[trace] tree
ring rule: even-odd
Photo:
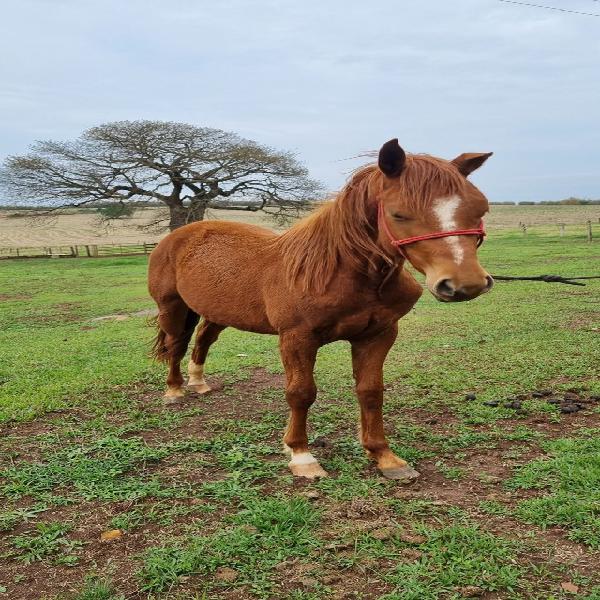
[[[168,226],[173,230],[187,223],[204,219],[207,208],[217,205],[222,208],[242,207],[252,210],[261,210],[278,216],[296,214],[321,195],[322,189],[319,183],[309,178],[307,171],[290,152],[278,151],[229,132],[181,123],[154,121],[122,121],[104,124],[86,131],[75,141],[38,141],[27,155],[7,157],[0,175],[0,184],[6,196],[29,204],[57,208],[74,207],[109,201],[119,203],[143,200],[166,204],[169,213]]]

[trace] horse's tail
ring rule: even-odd
[[[160,327],[158,323],[158,315],[149,320],[150,326],[154,325],[157,329],[157,333],[153,341],[150,354],[156,361],[163,362],[168,362],[168,352],[165,343],[166,334]]]
[[[173,340],[174,344],[171,349],[176,355],[185,353],[196,326],[199,322],[200,316],[192,310],[188,308],[183,326],[179,335]],[[156,361],[163,362],[169,362],[170,354],[165,344],[166,332],[159,326],[158,316],[151,318],[149,324],[157,327],[157,333],[153,341],[150,354]]]

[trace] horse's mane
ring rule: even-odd
[[[377,243],[377,207],[369,197],[369,189],[384,177],[376,165],[370,164],[356,170],[334,200],[322,206],[277,238],[275,242],[283,256],[287,280],[290,285],[298,283],[303,291],[324,291],[342,260],[349,262],[355,268],[364,269],[375,265],[377,259],[386,256],[385,252]],[[407,208],[418,213],[428,209],[435,198],[462,193],[467,182],[452,163],[427,155],[407,155],[406,163],[401,175],[395,180],[398,194],[405,200]]]

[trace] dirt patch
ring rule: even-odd
[[[316,555],[302,559],[282,560],[274,575],[279,595],[329,588],[328,597],[341,600],[355,597],[357,591],[366,599],[374,599],[391,590],[381,575],[397,564],[388,557],[355,560],[353,544],[343,542],[364,532],[385,543],[388,528],[402,526],[406,535],[413,535],[410,520],[400,522],[390,498],[403,502],[420,501],[442,509],[459,508],[490,532],[503,537],[524,539],[522,533],[534,533],[537,545],[525,559],[560,571],[569,568],[592,578],[598,570],[600,559],[581,545],[570,541],[559,527],[542,531],[519,521],[511,515],[520,500],[541,493],[534,490],[512,491],[503,485],[518,466],[544,455],[537,438],[510,439],[511,433],[524,426],[543,435],[543,439],[567,436],[584,427],[600,426],[600,414],[587,407],[578,413],[561,416],[561,422],[554,422],[551,414],[518,414],[501,422],[502,435],[496,435],[498,423],[469,427],[470,432],[490,434],[490,441],[436,451],[436,456],[419,461],[420,478],[412,487],[390,487],[385,497],[358,496],[348,500],[335,500],[306,480],[289,480],[282,454],[262,454],[259,461],[277,463],[277,476],[260,479],[262,496],[303,496],[317,503],[322,514],[318,535],[322,543]],[[50,560],[35,561],[28,565],[12,558],[0,558],[0,569],[15,600],[63,594],[74,594],[81,589],[85,576],[91,572],[109,573],[117,590],[128,598],[144,598],[136,574],[141,552],[191,530],[206,535],[227,527],[236,505],[199,497],[163,500],[153,497],[123,502],[87,502],[51,507],[36,520],[16,526],[0,543],[0,556],[13,550],[10,540],[12,536],[32,533],[36,522],[61,522],[72,526],[67,538],[79,544],[75,566],[56,565]],[[234,439],[241,428],[272,414],[274,421],[285,421],[287,406],[284,399],[284,376],[253,368],[247,379],[228,386],[220,377],[207,377],[214,392],[203,396],[190,393],[175,404],[164,405],[159,391],[139,385],[129,390],[132,407],[149,417],[167,413],[182,414],[172,427],[140,426],[124,433],[122,437],[140,436],[151,446],[193,439],[211,439],[217,434],[230,434]],[[33,461],[40,459],[37,437],[56,434],[57,445],[72,445],[78,439],[60,434],[91,417],[83,412],[65,410],[29,423],[4,426],[0,431],[5,436],[2,446],[14,453]],[[225,482],[231,474],[211,456],[200,451],[173,454],[156,463],[143,466],[144,472],[158,475],[166,485],[184,483],[198,490],[203,484]],[[406,411],[407,424],[425,428],[439,440],[453,439],[461,422],[449,406]],[[156,514],[163,506],[174,510],[166,525],[146,517],[112,541],[100,541],[102,532],[115,527],[111,520],[137,510],[141,514]],[[314,441],[320,457],[330,461],[338,456],[337,440],[346,437],[355,424],[351,418],[325,437]],[[232,581],[233,589],[219,588],[218,597],[234,599],[253,598],[251,590]],[[261,443],[277,447],[283,431],[275,424],[261,437]],[[202,582],[194,575],[183,577],[176,589],[191,592],[201,589]],[[493,516],[482,510],[482,502],[494,502],[506,509],[504,516]],[[375,482],[379,477],[372,464],[356,477]],[[418,562],[421,553],[413,549],[394,561]],[[107,424],[117,427],[123,424],[123,416],[116,413],[107,417]],[[25,507],[32,504],[25,499],[19,506]],[[219,573],[233,577],[230,569]],[[427,438],[418,446],[427,449]],[[340,573],[339,562],[348,564]],[[431,525],[436,526],[436,516],[431,516]],[[460,472],[448,471],[455,466]]]
[[[28,300],[33,296],[30,294],[26,294],[20,293],[10,294],[2,293],[0,296],[0,302],[5,302],[23,300]]]
[[[600,311],[593,311],[595,312],[582,313],[570,320],[566,327],[572,330],[583,330],[595,332],[600,332]]]
[[[121,321],[126,320],[132,317],[155,317],[158,313],[157,309],[145,309],[139,311],[128,313],[119,313],[108,315],[103,316],[95,317],[90,320],[95,321],[104,321],[108,320]]]

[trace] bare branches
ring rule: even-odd
[[[152,121],[121,121],[102,125],[86,131],[76,140],[68,142],[46,141],[37,142],[28,155],[8,157],[0,174],[0,184],[7,198],[24,203],[49,207],[80,206],[101,201],[124,202],[142,199],[156,199],[169,207],[171,230],[191,220],[202,219],[208,206],[230,203],[238,208],[242,205],[252,210],[264,210],[276,216],[297,213],[322,196],[323,190],[319,183],[309,178],[307,171],[291,153],[278,151],[228,132],[180,123]]]

